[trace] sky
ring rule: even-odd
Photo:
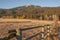
[[[32,5],[36,5],[44,7],[53,7],[60,6],[60,0],[0,0],[0,8],[6,8],[7,9],[17,7],[26,5],[31,4]]]

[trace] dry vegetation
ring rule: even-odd
[[[54,24],[54,21],[48,21],[36,20],[24,19],[0,19],[0,38],[3,37],[4,37],[8,34],[8,30],[10,30],[20,28],[30,27],[34,26],[38,26],[44,24]],[[31,35],[41,31],[40,29],[42,28],[35,28],[35,29],[24,31],[23,32],[23,37],[25,38]],[[36,40],[38,40],[39,34],[36,38]],[[32,40],[33,40],[33,39],[32,38]]]

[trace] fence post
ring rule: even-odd
[[[22,29],[20,29],[20,40],[22,40]]]
[[[18,40],[22,40],[22,30],[20,29],[16,29],[16,33],[17,31],[16,35],[16,39]]]

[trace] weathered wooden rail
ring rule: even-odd
[[[38,35],[42,35],[42,37],[38,40],[46,40],[46,39],[48,36],[49,33],[51,40],[55,40],[54,38],[55,37],[59,38],[57,39],[56,40],[60,40],[60,27],[55,31],[59,33],[51,34],[50,30],[52,29],[48,26],[53,26],[49,24],[47,25],[37,26],[25,28],[21,28],[16,30],[10,30],[9,33],[16,33],[16,39],[19,40],[29,40]],[[42,27],[42,32],[38,32],[28,37],[23,39],[23,37],[22,34],[23,36],[22,32],[27,30],[36,29],[34,28],[39,28]],[[49,28],[47,30],[43,30],[44,26],[45,27]],[[43,36],[43,34],[44,34],[44,35]]]
[[[22,28],[18,29],[20,30],[20,36],[21,36],[20,40],[22,40],[22,31],[30,30],[36,28],[43,27],[45,26],[38,26],[34,27],[26,28]],[[33,35],[27,38],[25,38],[25,40],[29,40],[29,39],[34,37],[35,36],[39,34],[38,32],[37,34],[33,34]]]
[[[43,29],[42,32],[39,32],[30,36],[30,37],[25,38],[25,40],[29,40],[34,37],[38,35],[42,35],[42,37],[44,33],[45,34],[47,35],[47,33],[49,33],[51,38],[51,40],[56,40],[52,37],[57,36],[55,37],[60,38],[58,37],[60,34],[60,33],[58,34],[59,33],[53,34],[50,33],[50,29],[49,27],[48,28],[48,29],[44,31]],[[20,40],[24,40],[22,38],[22,31],[30,30],[33,29],[41,27],[44,28],[44,26],[48,26],[52,26],[50,25],[43,25],[43,26],[39,26],[27,28],[22,28],[18,29],[20,30]],[[46,40],[46,39],[45,37],[44,39],[45,36],[41,38],[40,40],[43,40],[41,39]],[[45,32],[48,30],[49,32]],[[60,39],[59,39],[59,40],[60,40]]]

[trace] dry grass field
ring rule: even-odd
[[[4,37],[8,34],[8,30],[12,30],[15,29],[28,27],[37,26],[41,25],[50,24],[54,25],[54,21],[47,21],[37,20],[25,19],[0,19],[0,38]],[[23,32],[23,36],[24,38],[34,34],[40,32],[41,30],[40,29],[42,28],[34,28],[36,29],[28,30]],[[40,40],[37,38],[41,37],[39,35],[37,36],[31,40],[35,40],[33,39],[38,40]],[[60,23],[59,20],[58,23]],[[14,39],[13,38],[13,40],[14,40]],[[58,40],[58,39],[57,38],[57,40]]]

